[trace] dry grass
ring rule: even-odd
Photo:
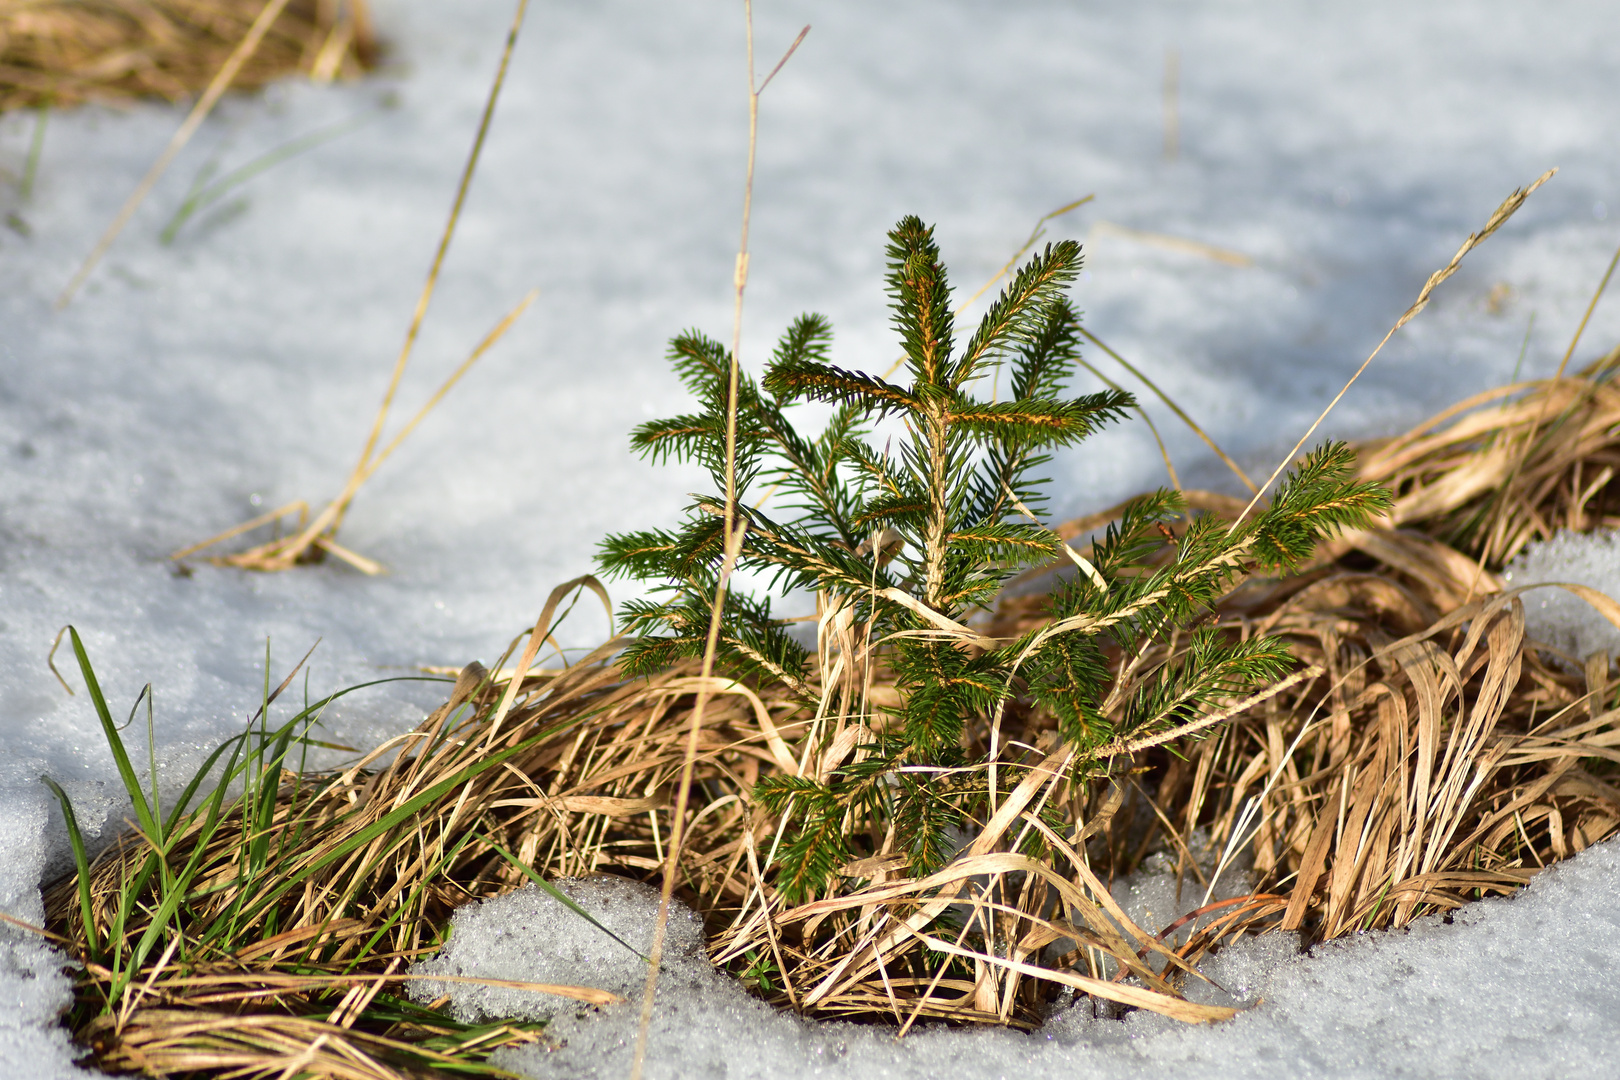
[[[1496,571],[1527,543],[1565,529],[1583,531],[1620,525],[1608,499],[1620,452],[1620,398],[1612,384],[1619,348],[1572,377],[1503,387],[1463,402],[1401,436],[1361,447],[1361,475],[1389,483],[1398,497],[1388,527],[1348,535],[1331,546],[1317,566],[1285,581],[1251,581],[1224,602],[1219,618],[1237,634],[1281,633],[1292,641],[1302,671],[1322,674],[1230,723],[1208,742],[1150,751],[1124,798],[1149,825],[1099,852],[1112,872],[1126,872],[1154,845],[1186,852],[1200,827],[1212,842],[1253,862],[1258,897],[1246,911],[1226,913],[1190,946],[1195,952],[1220,934],[1275,924],[1329,938],[1357,929],[1397,926],[1484,894],[1511,892],[1542,867],[1613,833],[1620,817],[1615,761],[1620,761],[1620,718],[1611,656],[1569,657],[1526,637],[1520,590],[1506,591]],[[1005,602],[996,633],[1008,633],[1040,617],[1038,597]],[[1206,512],[1235,516],[1243,504],[1225,496],[1189,492],[1191,503]],[[1575,586],[1575,592],[1620,625],[1620,604]],[[1098,528],[1117,508],[1063,528],[1071,537]]]
[[[786,686],[749,686],[685,663],[650,680],[626,681],[613,666],[614,642],[568,668],[530,671],[565,596],[558,590],[504,680],[469,666],[446,703],[419,727],[336,776],[279,775],[264,819],[245,798],[205,837],[200,819],[160,841],[129,835],[92,866],[86,906],[71,879],[48,893],[51,925],[81,956],[79,1028],[105,1066],[135,1069],[277,1075],[300,1055],[318,1055],[332,1075],[382,1077],[428,1065],[401,1047],[454,1056],[541,1035],[522,1025],[466,1034],[384,992],[427,949],[455,906],[542,877],[605,873],[656,881],[666,864],[675,802],[699,691],[705,692],[675,893],[705,915],[716,961],[750,975],[767,997],[810,1014],[882,1018],[906,1026],[921,1018],[1033,1026],[1062,989],[1195,1021],[1230,1015],[1181,998],[1186,971],[1212,946],[1244,933],[1296,927],[1314,939],[1393,925],[1522,885],[1537,869],[1612,834],[1620,818],[1617,674],[1605,655],[1574,664],[1525,637],[1521,598],[1442,539],[1482,493],[1455,481],[1483,457],[1468,446],[1530,444],[1522,490],[1544,494],[1517,519],[1569,525],[1587,487],[1568,483],[1608,452],[1580,411],[1609,409],[1611,357],[1576,378],[1505,391],[1365,452],[1367,474],[1401,477],[1400,527],[1350,536],[1313,569],[1284,581],[1252,580],[1226,600],[1219,617],[1233,634],[1284,633],[1297,646],[1297,673],[1245,703],[1207,739],[1122,748],[1106,778],[1076,777],[1047,717],[1014,707],[1001,719],[996,808],[949,867],[925,879],[901,878],[876,837],[877,856],[845,868],[843,884],[811,902],[788,907],[772,885],[771,858],[780,826],[750,800],[757,779],[773,771],[817,776],[861,757],[865,739],[898,702],[880,652],[865,649],[847,608],[824,608],[819,673],[810,701]],[[1134,925],[1107,888],[1155,849],[1179,854],[1188,889],[1203,890],[1209,871],[1189,855],[1205,843],[1253,865],[1254,891],[1169,927]],[[100,941],[145,938],[162,893],[154,874],[136,918],[119,921],[119,900],[156,848],[168,867],[197,866],[183,937],[123,968],[89,959],[84,910]],[[1006,600],[982,633],[1001,637],[1042,618],[1039,595]],[[247,836],[283,850],[270,878],[245,879],[240,861]],[[1240,500],[1191,493],[1204,511],[1236,516]],[[1540,394],[1554,403],[1540,429],[1524,429]],[[992,737],[989,716],[969,736],[978,744]],[[228,918],[232,932],[214,945],[209,930]],[[1108,512],[1063,530],[1095,529]],[[1606,514],[1579,509],[1588,528]],[[986,783],[970,774],[939,783]]]
[[[448,701],[419,727],[336,775],[303,775],[284,766],[309,707],[282,728],[250,739],[244,795],[172,815],[121,839],[80,874],[48,890],[49,927],[83,966],[74,1025],[105,1068],[275,1076],[317,1060],[332,1076],[398,1076],[455,1060],[464,1065],[503,1044],[537,1038],[534,1025],[500,1025],[469,1031],[381,991],[406,979],[400,968],[435,945],[451,910],[470,899],[508,891],[537,866],[550,875],[614,871],[647,878],[662,866],[672,791],[684,757],[685,723],[700,687],[717,695],[705,714],[695,783],[706,794],[690,834],[702,855],[686,862],[683,895],[740,898],[747,870],[724,856],[752,816],[741,798],[764,768],[778,767],[796,706],[765,702],[735,683],[695,678],[696,664],[650,681],[626,682],[612,666],[613,642],[577,665],[493,682],[477,664],[465,669]],[[533,633],[521,663],[526,672],[570,586],[559,589]],[[589,1001],[613,1000],[598,989],[535,986]]]
[[[307,501],[297,500],[172,554],[175,561],[270,525],[276,526],[277,535],[244,551],[208,557],[214,564],[261,572],[279,572],[334,556],[367,575],[383,574],[384,566],[338,543],[336,536],[359,490],[472,367],[490,349],[496,345],[539,296],[533,289],[502,318],[386,445],[378,448],[434,293],[486,140],[527,12],[528,0],[518,0],[504,46],[443,232],[381,402],[359,456],[341,492],[311,520]],[[281,535],[282,522],[295,515],[296,524],[290,535]],[[119,227],[117,222],[98,250],[103,250]],[[85,267],[94,265],[94,253]]]
[[[1620,820],[1616,678],[1607,656],[1573,664],[1526,637],[1520,596],[1441,539],[1481,492],[1451,480],[1488,458],[1468,447],[1527,441],[1535,449],[1518,475],[1549,502],[1523,520],[1597,526],[1601,512],[1571,523],[1570,477],[1609,451],[1572,410],[1608,408],[1610,358],[1575,378],[1504,392],[1365,452],[1367,474],[1401,477],[1400,527],[1349,536],[1314,569],[1282,581],[1252,580],[1226,600],[1219,617],[1233,634],[1284,633],[1297,646],[1296,675],[1246,703],[1207,740],[1122,748],[1107,779],[1075,778],[1047,717],[1014,708],[1003,719],[998,808],[950,867],[924,880],[904,879],[882,854],[845,869],[845,885],[810,903],[786,907],[771,884],[771,851],[779,826],[750,802],[754,783],[773,770],[816,776],[860,758],[864,741],[898,701],[879,652],[866,651],[846,609],[823,610],[817,706],[785,686],[751,687],[683,664],[650,681],[624,681],[613,665],[614,642],[567,669],[529,672],[563,596],[557,593],[504,682],[469,667],[448,702],[419,728],[335,777],[283,775],[263,837],[315,836],[238,915],[234,951],[147,963],[129,979],[140,1000],[85,1029],[109,1064],[214,1045],[229,1016],[275,1001],[277,1039],[327,1023],[344,991],[370,986],[428,948],[454,905],[521,885],[530,867],[546,877],[608,872],[652,881],[666,865],[674,801],[699,690],[706,691],[676,893],[707,917],[717,962],[762,973],[774,999],[812,1014],[1033,1024],[1062,987],[1196,1021],[1226,1015],[1180,999],[1180,974],[1216,941],[1281,925],[1321,937],[1392,925],[1522,885],[1537,869],[1611,834]],[[1214,906],[1189,925],[1137,927],[1116,907],[1107,886],[1157,848],[1180,853],[1189,889],[1202,889],[1208,871],[1188,856],[1202,842],[1253,864],[1254,895]],[[92,872],[91,920],[101,936],[140,937],[144,924],[116,926],[112,904],[153,846],[138,835],[104,855]],[[231,890],[242,830],[221,829],[201,858],[202,926],[243,900]],[[1007,600],[983,634],[1003,637],[1041,618],[1039,595]],[[71,881],[51,891],[52,929],[83,942],[82,918]],[[408,1041],[429,1031],[420,1018],[354,1036]],[[116,975],[91,963],[81,993],[99,1001]],[[1241,501],[1191,492],[1204,512],[1237,515]],[[1524,430],[1541,394],[1553,401],[1541,430]],[[182,834],[166,841],[170,863],[194,857]],[[1071,535],[1098,527],[1108,512],[1064,528]],[[183,1009],[204,1014],[173,1030]],[[988,716],[969,738],[991,738]],[[271,973],[307,982],[271,985]]]
[[[771,885],[770,860],[779,825],[750,802],[756,780],[774,770],[817,776],[861,756],[865,728],[838,720],[846,705],[864,699],[867,724],[882,724],[897,699],[879,656],[862,655],[856,627],[837,611],[824,620],[821,709],[786,687],[750,687],[684,664],[650,680],[625,681],[613,666],[614,642],[568,668],[530,671],[564,595],[559,589],[502,681],[471,665],[444,706],[416,729],[333,777],[281,773],[270,817],[254,822],[251,799],[237,805],[199,849],[200,823],[163,841],[167,864],[199,866],[184,948],[124,970],[87,961],[81,987],[81,1031],[105,1065],[159,1072],[257,1060],[273,1076],[299,1053],[320,1054],[333,1075],[399,1076],[402,1047],[449,1036],[426,1014],[404,1015],[398,998],[356,1003],[397,982],[407,961],[431,949],[454,906],[519,886],[528,877],[609,873],[655,881],[666,864],[674,801],[699,690],[706,691],[676,893],[706,916],[717,962],[752,971],[773,999],[811,1014],[1032,1024],[1062,988],[1195,1021],[1230,1015],[1180,999],[1185,969],[1219,940],[1282,925],[1323,937],[1388,925],[1517,887],[1540,867],[1612,833],[1620,814],[1613,773],[1620,738],[1607,657],[1572,671],[1525,637],[1518,595],[1503,591],[1459,605],[1392,565],[1368,566],[1367,543],[1292,580],[1250,582],[1221,612],[1233,633],[1282,632],[1296,642],[1301,668],[1206,739],[1120,754],[1109,778],[1075,778],[1045,716],[1012,711],[1003,720],[1002,802],[949,868],[922,880],[904,879],[882,854],[845,869],[845,886],[810,903],[788,908]],[[1253,895],[1210,906],[1190,926],[1136,926],[1115,904],[1107,885],[1155,849],[1185,852],[1203,842],[1245,850],[1256,875]],[[88,911],[99,938],[141,939],[151,920],[118,922],[118,900],[155,845],[138,834],[104,854],[91,870]],[[83,912],[71,880],[50,891],[51,929],[84,950]],[[287,851],[269,879],[238,889],[244,835]],[[990,635],[1039,618],[1038,598],[1005,602]],[[474,1034],[483,1049],[538,1034],[516,1025]],[[199,945],[226,915],[233,921],[230,950]],[[1189,889],[1202,889],[1207,868],[1183,857]],[[1201,497],[1205,506],[1235,514],[1238,501]],[[152,881],[142,911],[159,907]]]
[[[265,5],[259,0],[3,0],[0,4],[0,110],[40,106],[65,107],[89,102],[116,103],[150,95],[175,101],[202,92],[244,36]],[[375,62],[377,49],[364,0],[295,0],[288,5],[233,82],[237,89],[254,89],[289,73],[302,72],[319,81],[356,76]]]
[[[1620,389],[1612,381],[1620,361],[1619,347],[1571,377],[1503,386],[1469,398],[1398,437],[1364,447],[1362,475],[1389,483],[1397,498],[1391,525],[1417,528],[1492,567],[1508,563],[1531,541],[1549,538],[1561,529],[1580,531],[1620,526],[1620,486],[1613,484],[1620,461]]]
[[[548,877],[606,872],[655,880],[665,864],[673,804],[699,690],[710,696],[701,718],[686,844],[675,893],[699,908],[729,942],[762,924],[785,948],[785,973],[795,968],[791,923],[816,911],[782,912],[764,872],[775,827],[748,797],[766,771],[825,768],[855,744],[848,736],[802,765],[792,757],[816,719],[785,686],[763,692],[685,664],[650,680],[625,681],[613,665],[614,642],[569,668],[526,673],[563,598],[560,589],[535,629],[517,671],[499,683],[474,664],[462,673],[449,700],[418,728],[335,776],[312,776],[284,770],[217,814],[198,814],[154,842],[146,830],[126,837],[89,866],[84,890],[71,878],[48,891],[49,925],[83,964],[76,1024],[104,1067],[151,1071],[221,1070],[255,1060],[258,1075],[278,1075],[300,1053],[320,1054],[336,1075],[398,1076],[404,1047],[448,1033],[427,1014],[403,1015],[404,1003],[358,1001],[402,980],[402,965],[432,948],[455,905],[520,886],[533,868]],[[1137,969],[1147,989],[1057,972],[1058,980],[1121,1001],[1201,1020],[1228,1013],[1183,1003],[1135,953],[1151,938],[1133,927],[1129,942],[1100,917],[1098,945]],[[960,980],[894,972],[898,1000],[923,1003],[919,1016],[942,1013],[924,991],[953,996]],[[962,863],[956,892],[976,873],[1011,875],[1038,865],[1021,855],[991,855]],[[1038,869],[1058,892],[1111,906],[1105,889]],[[536,1033],[522,1025],[475,1034],[481,1051]],[[190,873],[183,902],[166,909],[163,876]],[[846,992],[829,1001],[824,1011],[859,1012]],[[248,873],[242,862],[256,843],[265,873]],[[184,936],[166,933],[164,910]],[[111,942],[122,942],[118,963],[108,957]],[[588,988],[550,988],[588,998]],[[879,907],[908,907],[899,894]],[[1028,1024],[1022,1007],[1007,1018]],[[994,1008],[965,1018],[994,1019]]]

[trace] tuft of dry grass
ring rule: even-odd
[[[116,103],[150,95],[174,101],[203,92],[265,6],[260,0],[5,0],[0,5],[0,111],[39,106],[63,107],[92,102]],[[376,62],[377,48],[365,0],[292,0],[232,82],[239,89],[254,89],[284,75],[301,72],[318,81],[355,77]]]
[[[1620,526],[1620,486],[1614,483],[1620,464],[1620,389],[1614,382],[1620,359],[1619,346],[1573,376],[1501,386],[1461,401],[1398,437],[1366,444],[1362,450],[1362,476],[1388,483],[1397,499],[1389,524],[1398,528],[1415,528],[1488,566],[1499,567],[1511,561],[1530,541],[1548,539],[1562,528],[1579,532]]]
[[[1607,500],[1620,453],[1620,400],[1611,382],[1620,360],[1617,348],[1571,377],[1506,386],[1465,400],[1401,436],[1360,446],[1360,475],[1388,483],[1398,498],[1385,526],[1346,535],[1328,547],[1318,564],[1286,580],[1248,582],[1220,605],[1218,620],[1237,635],[1279,633],[1291,640],[1297,659],[1296,686],[1235,718],[1206,741],[1148,749],[1123,800],[1148,825],[1095,853],[1113,873],[1127,872],[1154,845],[1180,852],[1180,867],[1193,877],[1202,873],[1188,856],[1197,833],[1254,868],[1256,897],[1197,930],[1185,947],[1190,960],[1224,935],[1277,926],[1328,939],[1354,930],[1393,927],[1487,894],[1512,892],[1543,867],[1612,834],[1620,823],[1620,682],[1611,656],[1570,657],[1526,636],[1521,589],[1507,590],[1496,572],[1532,539],[1620,525]],[[1039,595],[1004,601],[993,634],[1008,635],[1041,619]],[[1214,493],[1189,492],[1189,503],[1203,512],[1235,517],[1243,503]],[[1611,620],[1620,626],[1620,604],[1588,588],[1565,585]],[[1119,506],[1060,528],[1070,538],[1091,532],[1119,515]]]
[[[453,907],[540,878],[606,873],[657,882],[665,870],[692,720],[699,721],[674,892],[705,916],[715,962],[742,972],[771,1000],[813,1015],[884,1019],[905,1028],[922,1019],[1034,1026],[1064,990],[1198,1022],[1231,1014],[1184,1000],[1183,983],[1208,950],[1245,933],[1297,928],[1313,939],[1390,926],[1520,886],[1543,866],[1611,835],[1620,823],[1620,678],[1609,657],[1565,658],[1526,636],[1521,596],[1442,538],[1471,498],[1468,485],[1447,482],[1481,457],[1457,447],[1520,438],[1543,393],[1554,401],[1522,476],[1559,506],[1552,462],[1568,474],[1602,450],[1559,402],[1606,408],[1608,359],[1576,377],[1500,395],[1363,452],[1369,476],[1398,459],[1419,478],[1401,492],[1452,491],[1394,526],[1346,537],[1315,566],[1286,580],[1250,580],[1220,606],[1218,623],[1236,636],[1281,632],[1296,645],[1292,676],[1231,707],[1205,737],[1118,748],[1106,776],[1076,775],[1048,717],[1015,703],[1000,719],[996,807],[944,870],[909,879],[883,853],[844,868],[842,884],[807,902],[789,906],[773,885],[772,860],[781,825],[751,799],[756,782],[772,772],[816,777],[857,762],[899,701],[881,648],[869,648],[847,605],[827,604],[819,617],[819,670],[810,692],[704,674],[694,660],[645,680],[626,680],[613,664],[618,641],[567,667],[534,667],[570,589],[601,589],[587,578],[557,590],[526,640],[491,673],[471,664],[445,704],[417,728],[336,775],[308,776],[286,767],[231,806],[162,837],[132,833],[88,866],[83,893],[71,878],[48,892],[50,925],[82,962],[77,1028],[107,1067],[274,1076],[305,1053],[338,1076],[399,1076],[428,1063],[400,1046],[469,1059],[510,1039],[543,1037],[522,1024],[469,1033],[390,994],[410,960],[433,949]],[[1207,845],[1252,868],[1253,890],[1164,927],[1134,924],[1108,889],[1156,849],[1178,858],[1188,890],[1204,890],[1211,874],[1192,854]],[[1044,619],[1040,593],[1006,598],[978,632],[1004,638]],[[140,871],[159,855],[164,866],[193,868],[191,892],[169,929],[161,927],[161,874]],[[278,851],[259,878],[241,871],[246,837]],[[1241,500],[1189,491],[1201,511],[1236,517]],[[125,941],[122,961],[94,960],[88,942]],[[1147,673],[1179,648],[1115,661]],[[1119,509],[1062,528],[1077,543]],[[989,716],[966,736],[979,750],[993,735]],[[978,774],[940,775],[939,784],[987,783]],[[1620,622],[1620,604],[1587,596]],[[1438,456],[1418,459],[1401,449],[1424,445]],[[121,900],[142,879],[140,903]],[[152,940],[138,961],[128,943]]]
[[[1449,910],[1483,894],[1513,892],[1540,868],[1612,834],[1620,820],[1620,788],[1614,786],[1620,723],[1611,658],[1599,654],[1579,670],[1526,636],[1520,589],[1458,604],[1447,600],[1468,586],[1466,570],[1440,596],[1388,564],[1366,569],[1364,549],[1301,579],[1237,598],[1222,613],[1235,633],[1279,632],[1291,640],[1307,678],[1291,693],[1249,711],[1205,741],[1150,758],[1132,796],[1155,811],[1153,830],[1173,832],[1168,846],[1185,852],[1200,826],[1214,843],[1253,866],[1256,902],[1240,919],[1235,911],[1189,943],[1189,959],[1225,933],[1265,927],[1305,930],[1313,940],[1360,930],[1403,926],[1424,913]],[[1110,851],[1110,864],[1129,869],[1152,836]]]
[[[195,806],[195,789],[173,808],[136,796],[141,826],[47,892],[48,931],[82,966],[74,1027],[104,1067],[154,1072],[244,1070],[233,1075],[281,1075],[305,1051],[341,1076],[382,1076],[476,1057],[514,1040],[536,1038],[533,1024],[470,1030],[381,992],[410,978],[400,968],[436,944],[454,906],[522,884],[536,865],[553,874],[613,870],[646,878],[661,865],[672,789],[684,758],[685,722],[700,688],[715,694],[704,721],[695,781],[704,792],[729,788],[731,810],[708,799],[691,834],[711,853],[738,831],[742,794],[783,743],[785,709],[728,680],[695,678],[696,664],[650,681],[627,682],[612,665],[615,641],[565,670],[529,671],[560,604],[574,588],[600,588],[591,578],[558,589],[529,636],[528,647],[504,684],[474,663],[462,671],[448,700],[418,727],[336,774],[308,774],[290,767],[303,730],[326,702],[307,705],[281,728],[267,728],[262,710],[225,762],[219,786]],[[728,893],[711,859],[688,865],[688,895]],[[602,1004],[613,996],[589,987],[526,987]],[[90,696],[111,723],[75,635]],[[234,780],[244,793],[227,801],[224,785]]]

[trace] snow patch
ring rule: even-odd
[[[1620,535],[1613,532],[1583,534],[1561,531],[1548,541],[1529,543],[1502,576],[1512,588],[1553,582],[1585,585],[1611,598],[1620,597]],[[1529,636],[1563,651],[1578,662],[1600,650],[1611,655],[1620,652],[1620,630],[1584,599],[1565,589],[1550,586],[1532,590],[1521,597]]]
[[[1372,1077],[1553,1077],[1608,1074],[1611,1047],[1620,1034],[1620,986],[1610,976],[1620,949],[1620,844],[1610,840],[1546,871],[1515,897],[1479,901],[1448,917],[1425,917],[1406,930],[1355,935],[1300,955],[1295,934],[1245,938],[1211,957],[1203,969],[1215,985],[1190,984],[1193,999],[1245,1010],[1226,1023],[1196,1028],[1143,1011],[1119,1020],[1097,1017],[1087,1000],[1058,1012],[1036,1033],[926,1026],[897,1041],[894,1026],[811,1022],[753,999],[733,977],[713,969],[695,946],[695,918],[678,907],[671,922],[678,945],[666,959],[648,1037],[648,1079],[712,1077],[743,1080],[806,1076],[906,1080],[949,1075],[975,1080],[1019,1076],[1135,1077],[1166,1074],[1196,1078],[1299,1076]],[[512,1000],[524,1017],[550,1016],[545,1042],[500,1051],[493,1063],[540,1080],[627,1076],[636,1039],[644,979],[621,946],[532,888],[458,911],[451,946],[417,971],[598,985],[626,995],[626,1003],[600,1007]],[[648,886],[595,879],[561,884],[586,910],[647,942],[658,894]],[[480,988],[445,987],[462,1018],[491,1018],[498,998]]]

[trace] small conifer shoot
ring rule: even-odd
[[[727,592],[720,646],[722,663],[740,676],[795,687],[814,715],[795,754],[802,767],[762,776],[753,798],[783,824],[770,870],[780,899],[793,905],[859,886],[868,878],[839,872],[874,857],[897,859],[913,877],[936,871],[964,851],[1045,755],[1001,739],[1007,710],[1049,717],[1067,775],[1077,786],[1105,773],[1126,742],[1188,726],[1292,669],[1287,647],[1277,638],[1230,635],[1208,619],[1215,604],[1246,576],[1295,568],[1332,531],[1368,525],[1390,505],[1384,488],[1354,479],[1354,455],[1344,444],[1327,443],[1301,460],[1266,507],[1237,525],[1190,512],[1177,491],[1141,496],[1084,557],[1039,522],[1052,454],[1123,418],[1135,401],[1119,389],[1066,398],[1079,358],[1079,315],[1066,294],[1082,263],[1078,243],[1051,243],[1022,267],[965,340],[955,327],[948,277],[930,227],[908,216],[889,233],[887,290],[904,354],[904,382],[833,365],[830,326],[822,315],[801,315],[781,337],[762,379],[739,384],[736,462],[737,513],[746,531],[737,569],[764,576],[776,593],[807,589],[817,595],[819,655],[796,643],[766,597]],[[650,674],[703,651],[722,558],[724,495],[696,495],[678,525],[608,537],[599,556],[608,573],[652,583],[652,598],[627,604],[621,615],[633,639],[623,662],[632,674]],[[698,462],[724,493],[729,356],[722,344],[690,330],[674,339],[668,355],[699,411],[638,426],[631,443],[644,458]],[[1050,595],[1050,621],[1015,638],[992,638],[976,628],[1010,576],[1066,558],[1080,571]],[[792,405],[828,403],[835,409],[819,435],[803,435],[788,416]],[[899,700],[876,704],[864,690],[872,663],[892,670]],[[1000,847],[1040,857],[1045,831],[1025,829]],[[1004,399],[976,397],[994,385],[1006,388]],[[767,488],[781,511],[759,505]]]

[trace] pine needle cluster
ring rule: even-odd
[[[760,381],[739,374],[735,455],[736,515],[745,532],[736,570],[765,576],[775,593],[816,592],[822,627],[838,626],[894,672],[901,700],[893,715],[876,718],[856,694],[829,703],[828,673],[822,669],[821,713],[834,709],[868,741],[824,776],[776,774],[761,779],[755,798],[790,822],[777,858],[776,887],[790,903],[822,894],[848,862],[883,851],[903,855],[912,873],[926,873],[948,861],[1020,769],[970,749],[969,727],[996,722],[1011,703],[1052,716],[1080,776],[1100,770],[1105,746],[1195,721],[1228,700],[1285,672],[1290,655],[1277,638],[1238,639],[1205,621],[1215,602],[1247,574],[1281,572],[1300,563],[1328,531],[1366,524],[1389,504],[1384,489],[1353,480],[1351,451],[1332,443],[1310,454],[1283,482],[1268,507],[1236,525],[1189,513],[1179,493],[1164,490],[1140,499],[1082,556],[1040,522],[1051,454],[1122,418],[1135,402],[1119,390],[1064,397],[1077,365],[1079,316],[1066,294],[1080,267],[1079,244],[1051,243],[1018,271],[971,333],[959,341],[947,276],[930,228],[908,216],[889,233],[887,286],[907,377],[898,382],[830,363],[831,327],[820,315],[801,315],[782,336]],[[653,583],[652,597],[626,606],[629,670],[646,674],[703,651],[723,560],[724,496],[696,495],[678,526],[608,537],[599,556],[607,572]],[[697,462],[727,491],[727,410],[732,360],[724,346],[694,330],[674,338],[668,356],[699,410],[637,427],[631,445],[647,459]],[[726,593],[719,649],[728,669],[813,691],[812,658],[773,614],[769,597]],[[989,639],[971,626],[1013,574],[1055,560],[1072,560],[1079,571],[1050,596],[1050,622],[1013,639]],[[800,434],[787,410],[808,401],[832,405],[831,417],[815,437]],[[1175,635],[1171,661],[1148,666],[1143,659]]]

